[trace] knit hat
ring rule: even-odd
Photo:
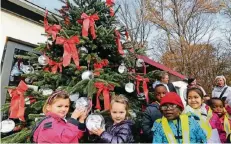
[[[196,78],[188,78],[188,84],[191,84],[195,79]]]
[[[220,78],[224,80],[224,84],[226,85],[226,78],[222,75],[218,76],[217,75],[214,82],[216,86],[217,84],[216,80],[217,82],[217,79],[221,79]]]
[[[165,104],[168,103],[175,104],[182,108],[183,111],[184,107],[184,106],[180,97],[177,93],[173,92],[170,92],[168,93],[162,98],[160,103],[160,107]]]

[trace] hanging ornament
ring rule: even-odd
[[[143,67],[144,60],[142,59],[137,59],[136,64],[137,67]]]
[[[86,125],[87,129],[91,131],[92,130],[94,130],[100,128],[105,129],[105,121],[102,115],[98,114],[91,114],[87,117],[86,121]]]
[[[42,95],[47,96],[47,95],[51,95],[53,92],[53,90],[48,88],[43,88],[45,89],[40,89],[39,92],[42,92]]]
[[[40,56],[39,56],[38,60],[39,64],[44,66],[48,64],[49,62],[49,58],[46,56],[42,55]]]
[[[77,101],[79,97],[79,93],[78,92],[74,94],[71,94],[69,97],[71,101]]]
[[[121,73],[121,74],[128,71],[127,70],[127,69],[124,63],[122,63],[118,68],[119,73]]]
[[[135,85],[132,83],[130,82],[126,84],[125,87],[126,92],[131,93],[135,91]]]
[[[77,100],[75,103],[75,108],[81,111],[85,111],[86,110],[90,111],[91,109],[91,102],[89,98],[86,97],[82,97],[78,99]]]
[[[0,128],[2,133],[7,133],[12,131],[15,127],[15,122],[13,120],[7,119],[8,120],[3,120],[1,123],[1,128]]]
[[[94,77],[94,75],[92,71],[86,70],[88,71],[84,71],[81,76],[82,78],[82,80],[91,79],[95,78]]]
[[[30,88],[34,90],[34,91],[38,91],[38,86],[32,85],[27,85],[29,89]]]
[[[81,48],[80,46],[80,52],[86,54],[88,53],[88,51],[86,47],[82,46]]]
[[[34,68],[30,65],[24,65],[22,71],[26,74],[30,74],[34,73]]]
[[[25,79],[25,82],[28,84],[30,84],[34,81],[32,79],[28,77],[28,78]]]

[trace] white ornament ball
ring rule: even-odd
[[[100,128],[106,129],[104,128],[105,126],[105,122],[103,116],[99,114],[92,114],[88,116],[86,120],[86,126],[88,130],[94,130]]]
[[[118,68],[118,72],[122,74],[123,73],[127,71],[127,69],[124,63],[122,63]]]
[[[95,78],[94,77],[94,75],[92,71],[86,70],[88,71],[84,71],[81,76],[82,80],[91,79]]]
[[[1,123],[1,127],[0,128],[2,133],[7,133],[12,131],[15,127],[15,122],[13,120],[7,119],[8,120],[3,120]]]
[[[25,81],[27,84],[31,84],[33,82],[31,78],[26,78]]]
[[[136,66],[139,67],[143,67],[144,60],[142,59],[138,59],[136,62]]]
[[[44,66],[48,64],[49,62],[49,58],[43,55],[41,55],[38,59],[39,64]]]
[[[86,53],[87,54],[88,52],[87,48],[82,46],[80,49],[81,53]]]
[[[86,97],[82,97],[78,99],[77,100],[75,103],[75,108],[81,111],[85,111],[86,110],[90,111],[91,107],[91,101]]]
[[[29,74],[34,73],[34,68],[30,65],[24,65],[22,70],[25,74]]]
[[[71,94],[69,97],[71,101],[77,101],[79,97],[79,93],[78,92],[74,94]]]
[[[51,95],[53,92],[53,90],[51,89],[45,88],[47,89],[40,89],[39,92],[42,92],[42,95],[47,96],[47,95]]]
[[[125,87],[126,92],[131,93],[135,91],[135,85],[132,83],[130,82],[126,84]]]

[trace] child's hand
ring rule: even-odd
[[[77,119],[85,112],[78,109],[75,109],[71,116],[71,118]]]
[[[80,115],[79,120],[80,123],[84,123],[84,121],[88,115],[89,111],[85,110],[86,111],[82,111],[84,112]]]
[[[104,129],[100,128],[96,128],[98,129],[92,129],[90,132],[96,135],[100,136],[104,131]]]

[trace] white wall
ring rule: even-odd
[[[12,14],[5,11],[1,11],[1,31],[0,52],[0,57],[2,60],[2,56],[5,44],[6,44],[7,37],[11,37],[20,40],[37,45],[39,41],[40,42],[44,42],[46,41],[46,37],[41,35],[43,32],[44,34],[44,27],[42,26],[20,17]]]

